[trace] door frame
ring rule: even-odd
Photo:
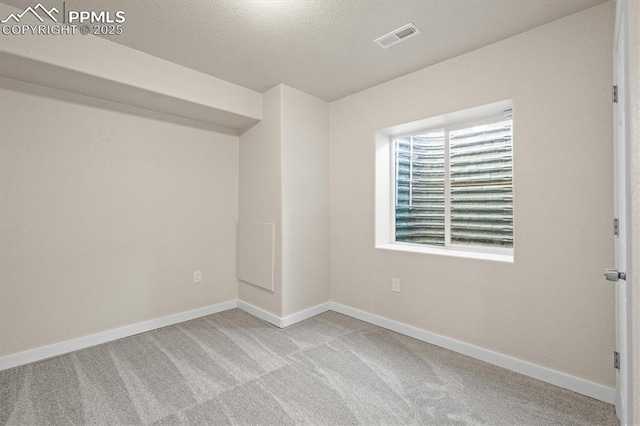
[[[620,220],[620,228],[624,233],[626,244],[622,245],[616,236],[616,267],[618,267],[618,259],[623,258],[627,275],[625,280],[621,280],[615,283],[616,289],[616,349],[620,354],[620,369],[616,371],[616,412],[620,421],[623,426],[631,423],[631,395],[632,377],[631,364],[632,360],[631,317],[632,310],[630,293],[631,281],[631,222],[630,159],[630,128],[629,53],[629,7],[628,0],[616,0],[616,15],[613,51],[613,83],[617,88],[618,99],[624,99],[625,107],[623,111],[623,131],[618,133],[618,106],[614,104],[613,111],[614,167],[614,182],[621,178],[623,184],[615,183],[614,189],[615,209],[618,209],[618,200],[624,200],[622,204],[624,211],[615,213]],[[622,70],[618,66],[619,62],[623,63]],[[619,175],[621,168],[623,175]]]

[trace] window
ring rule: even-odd
[[[376,247],[397,250],[425,252],[498,260],[513,261],[513,158],[511,101],[502,102],[384,129],[376,133]]]

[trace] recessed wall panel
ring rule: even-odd
[[[274,291],[274,223],[249,222],[240,221],[238,227],[239,238],[238,277],[241,280],[265,289],[270,291]]]

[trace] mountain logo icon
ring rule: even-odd
[[[16,14],[12,13],[6,18],[0,22],[0,23],[5,24],[12,20],[16,21],[14,23],[19,23],[22,18],[29,13],[33,15],[41,22],[45,21],[42,16],[48,17],[50,19],[54,22],[58,22],[56,17],[52,13],[58,14],[59,12],[57,8],[53,7],[48,11],[41,3],[38,3],[35,7],[28,6],[23,12]],[[39,15],[38,10],[40,13]]]

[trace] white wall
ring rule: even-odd
[[[240,154],[239,221],[275,223],[275,266],[274,291],[272,292],[242,281],[238,285],[238,298],[278,317],[282,316],[282,199],[281,174],[282,106],[282,86],[276,86],[263,94],[263,120],[245,132],[240,137]]]
[[[275,223],[275,280],[273,293],[243,281],[239,281],[239,299],[279,317],[286,316],[328,301],[329,297],[329,220],[328,165],[329,104],[325,101],[283,85],[279,85],[265,92],[263,99],[263,120],[240,136],[240,220],[246,221]]]
[[[602,270],[613,262],[612,209],[612,136],[611,107],[613,4],[609,2],[487,47],[416,72],[331,103],[330,163],[331,225],[331,300],[610,387],[616,384],[611,362],[614,343],[613,288],[602,281]],[[374,134],[375,130],[505,99],[514,99],[515,263],[506,263],[374,249]],[[401,278],[401,293],[391,293],[391,277]]]
[[[325,101],[286,86],[282,86],[283,93],[282,124],[282,171],[283,273],[284,292],[283,315],[286,316],[328,301],[329,299],[329,104]]]
[[[210,126],[6,79],[0,79],[0,181],[1,185],[0,250],[0,356],[234,299],[237,297],[235,228],[238,215],[238,137],[212,131]],[[203,283],[192,284],[193,270],[202,270]]]

